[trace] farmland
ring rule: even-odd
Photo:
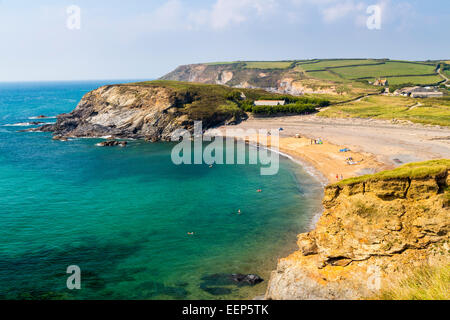
[[[305,94],[314,94],[325,97],[333,103],[348,101],[367,95],[381,93],[385,89],[381,86],[372,85],[378,78],[387,79],[391,92],[402,87],[421,85],[436,85],[444,82],[444,75],[450,76],[449,65],[442,61],[404,61],[384,59],[355,59],[321,59],[270,61],[242,61],[220,62],[182,66],[160,79],[165,80],[188,81],[212,84],[223,84],[230,87],[249,88],[261,88],[271,92],[286,93],[294,95]],[[442,76],[437,72],[440,68]]]
[[[309,63],[297,63],[296,68],[306,73],[309,77],[321,80],[343,83],[347,83],[357,81],[373,81],[379,78],[387,78],[390,84],[399,85],[405,84],[422,85],[430,85],[438,83],[443,79],[436,73],[436,68],[437,64],[416,62],[381,60],[369,59],[365,60],[355,59],[350,60],[315,60]],[[443,73],[449,75],[449,70],[444,70]]]
[[[256,61],[254,62],[245,62],[245,68],[254,69],[286,69],[290,67],[293,63],[293,61],[274,61],[276,62],[270,61]]]
[[[380,63],[380,61],[368,59],[369,60],[358,59],[353,60],[318,60],[317,62],[307,63],[301,63],[300,66],[303,70],[308,71],[314,71],[323,70],[331,68],[335,68],[345,66],[366,65],[376,64]]]
[[[335,70],[338,74],[347,79],[365,79],[385,77],[395,76],[414,75],[431,75],[436,74],[434,66],[422,64],[399,62],[387,62],[380,65],[371,65],[352,67],[343,68],[339,68],[339,70]]]
[[[371,96],[361,100],[337,106],[333,106],[324,110],[318,114],[319,116],[335,118],[359,118],[392,119],[406,120],[417,123],[446,126],[450,126],[450,98],[420,99],[415,99],[404,97],[380,96]]]

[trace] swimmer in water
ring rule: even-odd
[[[188,232],[188,235],[194,235],[194,232]]]
[[[238,211],[238,215],[240,215],[241,214],[241,210],[239,209]]]

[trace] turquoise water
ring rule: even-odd
[[[264,292],[267,281],[253,287],[222,286],[202,278],[213,274],[228,273],[257,273],[268,281],[269,271],[275,268],[277,259],[290,253],[295,248],[296,234],[308,230],[313,214],[318,211],[321,196],[320,185],[290,160],[282,158],[279,173],[274,176],[260,176],[259,166],[243,165],[214,166],[198,165],[174,166],[170,160],[171,144],[130,141],[128,148],[99,148],[94,145],[100,140],[78,139],[67,142],[52,141],[49,133],[19,133],[23,127],[7,125],[31,121],[29,117],[70,112],[85,93],[108,82],[0,84],[0,299],[228,299],[249,298]],[[69,291],[66,286],[68,265],[78,265],[81,269],[81,290]],[[187,232],[196,232],[190,237]]]

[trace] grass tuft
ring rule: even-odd
[[[400,281],[389,288],[380,292],[375,298],[381,300],[450,300],[450,265],[445,266],[431,267],[423,267],[414,271],[405,279]]]

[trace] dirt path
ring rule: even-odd
[[[418,107],[422,106],[424,105],[420,102],[417,102],[417,103],[409,107],[408,110],[412,110]]]
[[[448,84],[450,80],[448,77],[447,79],[447,76],[441,72],[441,69],[438,69],[438,73],[445,81],[445,83],[444,84],[448,86],[450,84]]]

